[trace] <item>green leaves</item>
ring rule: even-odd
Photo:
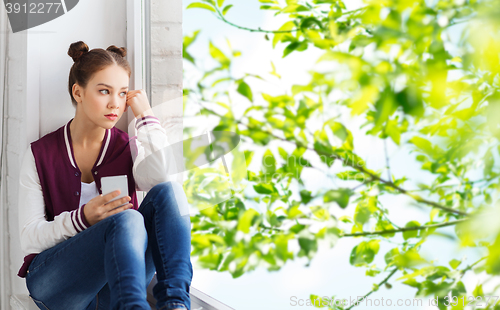
[[[319,29],[323,29],[323,25],[322,24],[317,18],[310,16],[310,17],[303,18],[300,24],[300,27],[302,31],[304,31],[314,25],[316,25]]]
[[[398,248],[394,248],[392,249],[386,253],[384,257],[386,264],[390,265],[391,264],[394,262],[395,258],[399,256],[400,254],[400,252]]]
[[[461,263],[461,261],[455,259],[451,259],[453,260],[450,260],[449,264],[453,269],[457,269],[457,268]]]
[[[293,259],[293,252],[288,251],[288,244],[289,240],[293,238],[293,235],[288,235],[278,234],[273,237],[275,246],[276,246],[276,256],[283,261],[285,261],[289,259]]]
[[[183,58],[191,62],[191,63],[195,64],[195,61],[193,57],[188,53],[187,49],[196,39],[200,31],[201,30],[197,30],[190,36],[188,35],[184,36],[183,41]]]
[[[309,258],[312,258],[317,251],[318,247],[317,241],[315,237],[313,235],[311,236],[303,237],[299,237],[298,240],[300,248],[300,250],[298,254],[299,257],[305,256]]]
[[[495,239],[493,243],[489,246],[488,247],[489,254],[486,261],[486,272],[489,274],[493,274],[497,275],[500,274],[500,234],[498,234]]]
[[[238,221],[238,223],[237,230],[241,231],[246,234],[250,232],[250,227],[257,222],[259,218],[259,214],[256,210],[252,209],[247,209],[243,214]]]
[[[279,147],[278,148],[281,157],[283,158],[284,162],[282,166],[278,171],[281,175],[290,177],[291,178],[298,178],[300,179],[302,171],[304,167],[312,167],[309,161],[302,157],[305,150],[302,148],[298,148],[294,149],[292,153],[288,154],[283,148]],[[304,190],[305,191],[301,191],[301,198],[304,192],[309,192]]]
[[[352,134],[342,123],[330,120],[330,121],[325,122],[324,126],[325,125],[329,124],[328,125],[334,135],[338,138],[339,138],[342,143],[341,147],[346,150],[351,151],[354,149],[353,140],[353,136]]]
[[[492,152],[491,149],[487,149],[489,150],[485,153],[484,160],[484,166],[483,173],[484,175],[489,177],[494,175],[493,172],[494,163],[495,163],[494,157]]]
[[[385,220],[379,219],[374,230],[379,231],[394,230],[395,228],[391,223]],[[381,235],[382,237],[386,238],[390,238],[394,236],[395,234],[395,232],[391,232],[393,233],[385,233]]]
[[[362,225],[367,222],[372,214],[378,210],[376,206],[376,198],[374,197],[367,197],[358,204],[355,210],[354,217],[355,222]]]
[[[272,174],[276,171],[276,160],[271,150],[267,149],[263,156],[262,161],[262,165],[264,173],[273,175]]]
[[[222,258],[222,255],[214,253],[212,253],[205,255],[201,255],[198,259],[198,261],[202,267],[208,269],[212,270],[216,270],[220,263]]]
[[[212,57],[220,63],[222,68],[228,68],[230,64],[231,61],[230,60],[225,54],[210,41],[209,44],[209,52]]]
[[[327,191],[324,195],[324,202],[326,203],[334,201],[335,202],[343,209],[347,207],[350,198],[353,194],[353,193],[350,189],[346,188],[342,188],[340,189],[336,189]]]
[[[416,136],[410,139],[411,144],[412,143],[419,149],[424,153],[432,157],[433,158],[437,158],[441,157],[444,153],[442,149],[437,146],[434,146],[429,140]]]
[[[239,93],[245,97],[252,102],[253,102],[253,95],[252,91],[250,87],[245,81],[241,79],[241,80],[238,81],[238,85],[237,92]]]
[[[186,9],[194,8],[198,8],[208,10],[213,12],[217,12],[216,11],[211,5],[205,3],[195,2],[190,4],[189,4]]]
[[[281,54],[283,58],[295,52],[296,62],[303,62],[306,57],[315,57],[310,45],[321,55],[313,66],[295,74],[307,74],[309,80],[296,85],[287,85],[276,59],[258,59],[272,65],[260,72],[234,74],[233,66],[242,52],[233,50],[228,37],[229,51],[209,43],[209,56],[215,60],[215,67],[205,69],[202,77],[184,90],[186,107],[195,102],[206,102],[199,112],[217,119],[213,124],[217,130],[236,130],[249,149],[244,151],[248,168],[253,154],[265,154],[255,162],[257,171],[247,171],[248,181],[255,191],[249,196],[231,191],[232,196],[224,203],[204,209],[193,220],[193,235],[208,235],[193,238],[193,252],[205,267],[230,272],[235,278],[263,264],[270,270],[279,270],[285,261],[300,257],[312,259],[319,249],[322,239],[332,246],[340,236],[349,237],[353,234],[367,236],[351,251],[350,264],[366,268],[366,276],[375,276],[393,266],[402,272],[404,281],[421,295],[448,294],[461,297],[466,293],[458,275],[469,271],[470,261],[452,258],[446,266],[434,266],[440,255],[432,253],[430,266],[419,252],[430,234],[439,235],[460,245],[479,247],[488,257],[476,267],[492,275],[499,275],[500,247],[498,231],[485,235],[483,230],[455,224],[454,235],[441,232],[441,227],[407,230],[403,229],[449,222],[460,216],[445,209],[470,213],[481,207],[495,204],[499,191],[500,127],[497,116],[500,110],[500,98],[498,90],[499,46],[493,39],[500,26],[492,17],[497,9],[489,0],[458,5],[454,1],[426,2],[369,2],[361,8],[348,11],[341,0],[296,1],[259,0],[262,10],[271,11],[284,18],[279,29],[251,29]],[[393,205],[405,215],[405,209],[416,203],[427,212],[431,221],[422,224],[410,218],[395,219],[384,204],[390,196],[406,196],[408,203]],[[201,0],[188,6],[213,11],[223,21],[245,32],[246,26],[222,18],[234,6],[223,0]],[[309,167],[335,185],[311,188],[302,177]],[[379,240],[372,240],[374,235],[390,244],[399,245],[385,254],[385,267],[372,264],[379,249]],[[470,24],[453,29],[461,40],[448,40],[448,26],[482,15],[482,28]],[[261,93],[249,76],[266,83],[262,76],[280,83],[281,89],[274,87],[270,93]],[[200,31],[184,37],[183,56],[186,62],[197,62],[188,52]],[[405,158],[407,145],[417,154]],[[483,295],[483,288],[479,283],[473,293]],[[480,12],[479,7],[484,5],[491,15]],[[246,208],[247,200],[259,208]],[[306,160],[304,155],[312,155],[314,160]],[[188,197],[200,194],[191,190]],[[234,114],[240,107],[244,114]],[[319,226],[313,230],[309,221]],[[395,223],[407,223],[401,228]],[[373,290],[381,289],[375,284]]]
[[[308,11],[310,9],[302,5],[296,4],[298,3],[292,3],[294,4],[290,4],[284,8],[283,8],[281,12],[284,13],[292,13]]]
[[[424,113],[424,104],[422,99],[418,91],[413,87],[408,87],[403,90],[395,94],[395,98],[396,102],[403,108],[404,113],[414,116],[418,117],[422,117]]]
[[[296,27],[295,23],[293,21],[289,21],[285,23],[278,29],[278,32],[274,34],[273,44],[273,48],[275,47],[278,42],[284,42],[295,39],[294,38],[293,36],[292,36],[290,31]]]
[[[222,13],[223,15],[227,15],[226,14],[229,10],[230,9],[234,6],[231,4],[232,5],[228,5],[223,8]]]
[[[378,132],[382,127],[382,126],[395,111],[396,111],[397,107],[394,96],[392,92],[389,88],[386,88],[381,94],[375,105],[376,112],[374,116],[375,121],[374,123],[374,127],[371,132],[374,133]]]
[[[260,194],[268,195],[269,194],[273,194],[278,192],[275,187],[271,184],[262,183],[253,186],[256,192]]]
[[[368,264],[372,262],[375,256],[378,252],[380,247],[380,240],[371,240],[369,241],[363,241],[352,249],[349,261],[351,265],[358,266],[363,266]]]
[[[306,41],[295,41],[291,43],[284,49],[283,55],[282,57],[284,58],[289,54],[294,51],[303,51],[307,49],[308,45]]]
[[[402,253],[395,254],[394,256],[388,258],[392,260],[388,265],[392,265],[393,264],[400,268],[409,268],[417,266],[422,264],[426,262],[426,260],[422,258],[417,250],[413,248],[412,248],[407,251]]]
[[[407,231],[403,231],[403,236],[404,240],[406,240],[410,238],[417,238],[419,235],[419,230],[409,230]],[[420,223],[417,221],[409,221],[405,226],[406,228],[411,227],[416,227],[420,226]]]
[[[192,243],[197,244],[201,246],[208,247],[215,243],[221,244],[225,244],[224,240],[219,236],[214,234],[207,234],[203,235],[192,235]]]
[[[276,72],[276,68],[273,62],[271,60],[272,71],[269,73],[279,78],[280,79],[281,79],[281,75],[280,75]]]

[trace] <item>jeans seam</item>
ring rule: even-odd
[[[151,203],[153,207],[153,218],[155,229],[154,234],[156,238],[156,242],[158,249],[159,254],[162,264],[162,266],[165,272],[165,278],[168,278],[168,270],[165,265],[165,260],[162,254],[164,250],[163,246],[162,248],[162,243],[161,234],[157,234],[158,224],[157,207],[156,203],[156,199],[158,196],[160,192],[160,190],[156,190],[155,195],[156,196],[152,197],[149,203]],[[168,301],[164,306],[159,309],[159,310],[164,309],[169,305]],[[166,297],[168,298],[168,293]]]
[[[113,256],[116,268],[116,273],[118,276],[117,286],[118,285],[119,296],[121,299],[122,295],[121,282],[119,270],[117,261],[116,260],[115,241],[116,233],[113,233],[113,240],[112,244],[113,244],[112,248],[113,252]],[[113,219],[113,229],[116,229],[116,222],[114,218]]]
[[[37,305],[38,303],[42,305],[45,309],[50,310],[42,301],[36,300],[30,295],[29,296]]]
[[[163,250],[164,250],[162,246],[162,242],[160,242],[160,239],[161,235],[157,233],[157,231],[155,231],[155,234],[157,241],[158,248],[160,249],[159,252],[162,263],[162,267],[164,268],[165,272],[166,273],[167,273],[167,269],[165,265],[165,261],[161,254],[162,254]],[[151,202],[154,208],[154,216],[155,226],[156,230],[158,229],[158,218],[156,215],[157,211],[157,207],[155,203],[155,201],[153,198],[152,202]]]
[[[166,308],[166,307],[170,307],[175,306],[175,307],[180,306],[182,306],[183,309],[187,309],[185,305],[183,303],[173,302],[167,302],[167,304],[166,304],[162,307],[157,310],[167,309]]]
[[[163,242],[162,236],[155,231],[154,233],[155,233],[156,238],[160,256],[162,263],[162,267],[164,268],[165,272],[165,277],[167,280],[169,273],[169,269],[167,268],[165,263],[166,259],[162,255],[164,251]],[[158,229],[158,222],[159,220],[157,215],[156,217],[157,208],[156,203],[156,199],[154,199],[150,202],[153,204],[155,214],[154,218],[155,224],[155,228]],[[168,294],[167,297],[168,299]]]

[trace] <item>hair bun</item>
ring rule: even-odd
[[[81,56],[89,52],[89,48],[87,44],[82,41],[77,41],[79,42],[72,43],[68,51],[68,55],[76,62],[80,59]]]
[[[122,47],[120,47],[120,48],[114,45],[111,45],[105,50],[109,51],[114,52],[118,54],[123,57],[125,57],[127,53],[126,50],[126,48]]]

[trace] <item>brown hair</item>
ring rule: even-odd
[[[72,86],[76,83],[82,87],[85,88],[92,77],[95,73],[111,65],[117,65],[125,69],[130,77],[131,71],[128,61],[124,58],[126,55],[126,48],[122,47],[120,48],[114,45],[109,46],[106,50],[100,48],[96,48],[89,51],[89,46],[82,41],[79,41],[71,44],[68,51],[68,55],[75,61],[70,70],[68,88],[73,105],[76,109],[77,103],[72,93]]]

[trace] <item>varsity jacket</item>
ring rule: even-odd
[[[71,119],[67,124],[31,143],[24,155],[20,173],[19,188],[19,229],[21,240],[21,248],[24,255],[24,262],[18,272],[19,277],[25,278],[30,264],[36,255],[90,227],[84,216],[84,203],[80,208],[81,180],[81,172],[77,166],[73,151],[70,130]],[[130,138],[127,133],[115,127],[106,130],[99,154],[91,170],[99,193],[102,194],[101,178],[108,176],[127,175],[128,183],[128,193],[135,210],[139,209],[136,190],[147,191],[157,184],[169,180],[168,173],[169,165],[175,165],[169,152],[167,135],[156,116],[146,116],[135,120],[136,136]],[[159,156],[148,156],[152,153],[158,154],[157,150],[166,150]]]

